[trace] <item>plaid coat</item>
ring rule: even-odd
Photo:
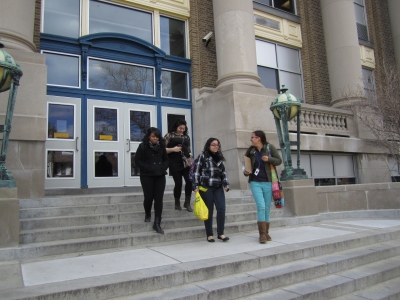
[[[215,162],[211,156],[207,157],[203,153],[198,156],[198,162],[194,171],[194,179],[192,185],[192,189],[195,190],[200,186],[204,186],[205,187],[210,186],[215,187],[222,186],[225,188],[229,188],[229,184],[227,180],[224,163],[223,161]]]

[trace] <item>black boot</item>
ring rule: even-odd
[[[163,234],[164,232],[160,226],[161,221],[161,217],[155,217],[154,223],[153,225],[153,229],[158,233]]]
[[[180,203],[180,199],[179,198],[175,198],[175,210],[180,210],[178,211],[182,210]]]
[[[183,207],[187,209],[188,212],[193,212],[193,210],[190,205],[191,197],[192,196],[185,196],[185,201]]]
[[[151,214],[149,214],[145,213],[145,217],[144,222],[150,222],[151,220]]]

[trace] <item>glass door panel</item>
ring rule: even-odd
[[[47,96],[47,118],[48,122],[47,127],[46,156],[45,189],[60,188],[80,188],[81,170],[80,157],[81,143],[79,138],[81,130],[81,124],[80,117],[81,113],[80,104],[81,100],[77,98],[72,98],[52,96]]]
[[[156,106],[124,103],[124,134],[126,138],[126,144],[127,148],[125,152],[126,169],[125,170],[125,186],[140,186],[140,169],[135,164],[135,156],[138,146],[147,132],[148,128],[157,126]]]

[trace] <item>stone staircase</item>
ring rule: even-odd
[[[287,300],[292,299],[400,299],[400,226],[367,227],[344,225],[338,221],[364,219],[400,220],[400,210],[385,210],[332,213],[303,217],[292,217],[286,208],[282,210],[272,209],[271,227],[274,241],[286,236],[295,229],[299,229],[298,242],[284,245],[268,243],[260,250],[247,249],[230,254],[125,272],[22,287],[0,289],[0,299],[5,300],[27,299],[32,300],[56,299],[113,300],[154,299],[261,299]],[[162,224],[165,234],[157,234],[151,228],[151,224],[143,222],[142,194],[138,192],[112,194],[48,196],[42,199],[20,201],[21,246],[13,249],[0,249],[0,267],[17,261],[33,262],[59,258],[89,256],[95,254],[169,245],[175,245],[177,250],[200,240],[205,248],[211,245],[205,242],[204,223],[194,218],[193,214],[186,211],[174,211],[172,191],[166,191]],[[216,243],[211,248],[220,245],[230,248],[238,246],[241,235],[254,234],[253,244],[257,244],[256,210],[250,191],[232,191],[227,194],[227,209],[226,234],[232,237],[228,243]],[[312,240],[306,238],[306,228],[314,230],[351,229],[351,233]],[[304,242],[301,237],[304,232]]]
[[[161,235],[156,233],[152,229],[152,223],[144,223],[143,194],[135,191],[130,193],[50,196],[40,199],[32,199],[20,200],[20,247],[15,249],[14,253],[3,254],[0,248],[0,261],[6,259],[23,259],[61,254],[136,246],[165,242],[169,242],[205,236],[204,223],[185,210],[177,211],[174,208],[173,193],[167,190],[164,197],[164,206],[162,224],[165,234]],[[227,194],[226,232],[230,234],[257,229],[256,224],[256,207],[250,191],[232,191]],[[283,209],[276,209],[272,207],[271,216],[275,218],[279,217],[290,216],[290,211]]]

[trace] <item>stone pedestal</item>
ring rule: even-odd
[[[284,205],[289,208],[292,212],[294,216],[300,216],[315,215],[319,213],[318,202],[316,190],[313,179],[308,179],[304,180],[283,181],[281,182],[283,187],[285,203]]]
[[[13,247],[18,246],[19,242],[19,202],[17,196],[17,188],[0,188],[0,248]]]

